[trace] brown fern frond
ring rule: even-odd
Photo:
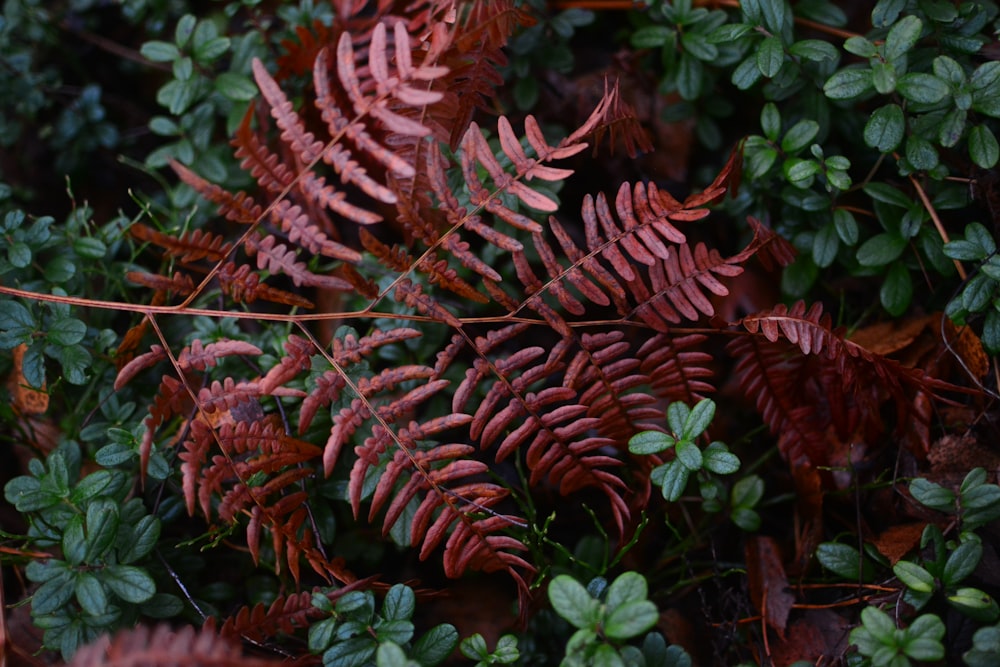
[[[189,275],[176,273],[171,277],[133,271],[128,271],[125,278],[133,283],[144,286],[159,292],[172,293],[185,296],[194,292],[195,286],[193,281]]]
[[[246,264],[238,265],[234,262],[230,261],[222,265],[216,274],[221,292],[228,296],[238,303],[252,304],[259,299],[266,301],[310,309],[315,306],[312,302],[296,294],[270,286],[262,282],[260,276],[252,271],[250,266]]]
[[[177,161],[171,160],[170,166],[182,181],[191,187],[204,198],[218,206],[218,213],[227,219],[242,224],[254,224],[259,220],[264,209],[244,192],[233,194],[218,186],[207,181]]]
[[[915,413],[914,402],[918,396],[956,389],[951,385],[875,353],[845,338],[842,331],[834,330],[818,303],[807,309],[802,301],[790,307],[780,305],[768,311],[748,316],[742,321],[747,331],[755,335],[734,340],[729,349],[737,358],[741,386],[746,394],[756,397],[758,410],[774,432],[779,435],[779,447],[788,462],[806,461],[815,466],[826,465],[827,459],[823,433],[832,428],[842,437],[859,428],[870,437],[884,430],[881,406],[887,400],[893,400],[899,424],[906,425]]]
[[[649,133],[642,125],[635,110],[624,99],[620,91],[620,81],[616,78],[613,86],[609,89],[607,78],[604,79],[604,96],[611,101],[606,106],[600,122],[593,130],[593,140],[595,156],[598,146],[607,133],[612,154],[617,146],[624,145],[627,155],[634,159],[641,153],[653,151],[653,144]]]
[[[140,223],[135,223],[128,229],[132,236],[141,241],[153,244],[165,250],[167,254],[175,258],[182,263],[191,263],[204,259],[219,261],[225,258],[231,250],[232,245],[219,236],[200,230],[185,231],[179,238],[160,232]]]
[[[331,275],[319,275],[309,270],[305,263],[297,260],[298,255],[297,251],[279,243],[274,236],[268,236],[258,241],[252,237],[247,239],[245,247],[249,256],[257,255],[257,269],[266,270],[274,274],[288,275],[296,286],[304,285],[333,290],[352,290],[352,285],[348,282]]]

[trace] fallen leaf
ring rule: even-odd
[[[781,638],[785,638],[785,630],[790,612],[795,601],[794,595],[788,591],[788,582],[778,547],[773,538],[762,536],[753,536],[748,541],[746,547],[746,556],[749,591],[752,604],[764,617],[767,626],[773,628]]]
[[[879,552],[884,556],[894,565],[904,556],[919,545],[922,534],[927,524],[922,522],[900,524],[891,526],[877,536],[872,542]]]

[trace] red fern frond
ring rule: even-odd
[[[119,631],[113,639],[105,635],[93,642],[78,649],[69,665],[73,667],[133,667],[137,665],[152,667],[170,667],[181,664],[198,665],[210,665],[214,667],[274,667],[278,662],[259,658],[243,656],[240,644],[218,635],[209,627],[198,630],[188,625],[176,630],[166,625],[161,625],[152,630],[144,626]]]
[[[154,244],[182,263],[191,263],[204,259],[208,259],[212,261],[220,261],[229,255],[232,245],[221,237],[198,229],[184,232],[179,238],[160,232],[140,223],[135,223],[129,229],[131,235],[141,241]]]

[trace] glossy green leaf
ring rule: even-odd
[[[897,80],[896,89],[903,97],[910,101],[925,104],[935,104],[945,98],[949,92],[948,84],[934,75],[920,72],[906,73]]]
[[[569,575],[557,575],[550,583],[548,589],[548,596],[555,612],[576,628],[583,629],[592,627],[598,620],[600,603],[589,594],[584,586]]]
[[[74,595],[76,580],[73,572],[67,569],[62,569],[54,576],[43,583],[32,595],[32,612],[36,615],[50,614],[64,607]]]
[[[815,62],[830,61],[836,61],[839,56],[837,49],[830,43],[822,40],[814,39],[805,39],[793,43],[789,48],[789,53],[795,56],[806,60]]]
[[[131,564],[149,555],[155,547],[159,538],[161,525],[159,519],[151,514],[143,517],[132,527],[129,541],[119,549],[119,562],[126,564]]]
[[[77,572],[75,586],[75,596],[82,609],[87,613],[93,616],[99,616],[107,612],[108,600],[103,587],[95,576],[89,572]]]
[[[153,596],[156,591],[155,583],[146,571],[138,567],[127,565],[110,565],[101,571],[101,580],[113,593],[123,600],[134,603],[144,602]]]
[[[920,37],[923,29],[923,24],[919,17],[912,15],[904,17],[894,24],[886,37],[884,44],[884,57],[891,61],[901,57],[911,50],[916,44]]]
[[[827,80],[823,87],[824,93],[828,98],[838,100],[855,98],[865,93],[873,87],[872,72],[871,68],[852,68],[838,71]]]
[[[907,240],[898,235],[886,232],[877,235],[867,240],[857,250],[857,260],[863,266],[881,266],[886,265],[896,260],[906,248]]]
[[[876,61],[872,66],[872,84],[877,93],[884,95],[889,95],[895,90],[897,83],[897,74],[895,66],[891,62]]]
[[[324,667],[368,667],[372,661],[377,649],[377,643],[369,637],[353,637],[337,642],[322,655]]]
[[[426,632],[415,643],[410,653],[413,659],[422,665],[433,666],[441,663],[451,655],[459,641],[459,634],[456,628],[450,624],[439,624]],[[498,642],[498,652],[500,647]],[[507,664],[502,662],[498,664]]]
[[[846,580],[851,581],[857,581],[863,568],[866,580],[870,564],[864,561],[858,550],[852,546],[840,543],[826,542],[819,545],[816,550],[816,556],[823,567]]]
[[[402,584],[395,584],[389,589],[383,602],[382,611],[384,618],[388,620],[411,619],[416,607],[416,600],[415,595],[409,587]]]
[[[666,26],[658,25],[644,26],[632,32],[630,36],[631,45],[635,48],[642,49],[656,48],[664,45],[670,40],[673,31]]]
[[[781,116],[777,106],[773,103],[769,102],[763,106],[760,117],[761,128],[765,137],[772,142],[777,142],[781,131]]]
[[[99,560],[104,560],[107,553],[115,541],[119,525],[118,503],[109,498],[98,498],[90,503],[87,509],[86,520],[86,549],[84,559],[86,563],[94,563]]]
[[[729,450],[723,443],[717,442],[713,442],[702,451],[703,467],[716,474],[722,475],[733,474],[738,470],[741,464],[739,458]]]
[[[976,165],[984,169],[989,169],[995,166],[1000,158],[1000,145],[992,131],[985,125],[975,125],[970,129],[968,139],[968,148],[970,157]]]
[[[144,42],[140,50],[141,55],[149,60],[156,62],[169,62],[174,60],[180,56],[180,52],[176,45],[168,42],[154,40]]]
[[[651,602],[647,600],[632,600],[610,610],[603,624],[604,632],[609,638],[619,640],[626,640],[648,631],[655,625],[659,617],[657,607]]]
[[[618,576],[608,587],[605,596],[605,603],[608,610],[612,611],[629,602],[646,600],[648,593],[648,586],[645,578],[637,572],[625,572]]]
[[[656,477],[654,483],[662,487],[662,494],[665,499],[671,502],[676,502],[682,495],[687,485],[690,473],[687,467],[675,460],[661,466],[655,469]]]
[[[964,587],[948,596],[948,602],[967,616],[982,623],[995,623],[1000,615],[1000,608],[991,596],[978,588]]]
[[[935,483],[922,478],[916,478],[910,484],[909,491],[917,501],[930,508],[942,511],[947,511],[954,510],[956,498],[954,492]]]
[[[978,565],[983,555],[983,546],[977,539],[967,539],[958,546],[949,556],[941,573],[942,582],[947,586],[953,586],[972,574]]]
[[[906,585],[909,589],[922,593],[927,593],[932,592],[935,588],[935,581],[933,576],[926,569],[915,563],[904,560],[900,560],[893,567],[893,572],[902,583]]]
[[[905,119],[901,106],[894,104],[887,104],[875,110],[866,122],[863,134],[865,144],[884,153],[894,151],[900,144],[904,136],[906,126]]]
[[[756,60],[757,66],[762,76],[769,78],[776,76],[784,61],[784,49],[780,38],[776,36],[772,36],[764,39],[759,45],[756,54]]]
[[[781,143],[781,147],[784,152],[791,154],[796,153],[807,147],[816,137],[820,128],[818,122],[811,120],[802,120],[791,127],[786,133]]]
[[[643,431],[631,437],[629,441],[629,451],[634,454],[640,455],[655,454],[674,446],[675,442],[674,438],[664,433],[655,431]]]

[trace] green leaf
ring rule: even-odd
[[[248,76],[231,72],[227,72],[220,75],[215,79],[214,84],[215,90],[224,97],[237,102],[248,101],[256,97],[258,90],[256,86]]]
[[[337,642],[322,655],[324,667],[367,667],[375,655],[377,648],[376,642],[368,637],[354,637]]]
[[[681,496],[686,488],[689,477],[689,469],[679,462],[675,460],[658,467],[654,472],[661,471],[657,476],[656,483],[662,487],[662,494],[665,499],[671,502],[676,502]]]
[[[467,637],[461,641],[459,647],[460,651],[464,657],[475,660],[484,661],[489,655],[489,650],[485,640],[480,633],[476,633],[471,636]]]
[[[338,623],[336,618],[331,617],[310,625],[308,633],[308,647],[311,652],[316,653],[327,650],[333,640]]]
[[[857,581],[859,577],[859,566],[863,569],[867,579],[868,572],[870,565],[867,561],[863,561],[862,557],[857,549],[849,545],[831,542],[826,542],[819,545],[816,550],[816,556],[822,566],[839,576],[850,581]]]
[[[676,81],[678,94],[685,100],[694,100],[698,98],[701,92],[703,68],[702,62],[685,52],[682,52],[679,59]]]
[[[980,627],[973,636],[973,648],[962,655],[967,667],[995,667],[996,664],[1000,664],[1000,627]]]
[[[760,80],[761,74],[754,57],[748,57],[739,64],[733,71],[731,78],[732,84],[739,90],[747,90]]]
[[[154,62],[167,62],[172,61],[180,57],[180,51],[175,45],[165,41],[152,40],[144,43],[140,49],[140,52],[142,56]]]
[[[733,486],[730,496],[731,504],[735,507],[754,507],[760,501],[764,494],[765,486],[763,479],[757,475],[751,475],[737,481]]]
[[[786,178],[791,184],[801,188],[806,188],[811,185],[813,177],[821,171],[821,166],[814,160],[794,158],[785,159],[783,166],[783,170]]]
[[[915,563],[904,560],[900,560],[893,567],[893,571],[897,578],[911,590],[921,593],[931,593],[935,588],[935,581],[933,576],[926,569]]]
[[[451,655],[459,641],[459,634],[456,628],[449,624],[439,624],[426,632],[414,645],[411,651],[411,657],[422,665],[431,666],[439,664]]]
[[[916,16],[910,15],[904,17],[893,25],[885,39],[884,48],[884,57],[891,61],[903,56],[913,48],[919,39],[923,28],[923,22]]]
[[[597,622],[600,604],[587,591],[585,587],[569,575],[558,575],[550,583],[548,589],[548,597],[556,613],[575,627],[581,629],[591,628]]]
[[[677,444],[676,448],[677,460],[685,466],[689,471],[694,472],[701,470],[703,463],[703,458],[700,448],[694,443],[688,440],[681,439]]]
[[[647,600],[633,600],[611,610],[604,622],[604,632],[609,638],[619,640],[626,640],[646,632],[655,625],[659,617],[656,605]]]
[[[914,169],[921,171],[928,171],[933,169],[938,165],[939,161],[937,152],[933,145],[929,141],[918,135],[911,135],[907,140],[905,153],[908,160]]]
[[[951,511],[955,509],[955,494],[950,490],[923,478],[916,478],[910,484],[909,490],[914,498],[919,502],[927,507],[941,511]]]
[[[414,626],[410,620],[397,619],[391,620],[386,620],[380,619],[375,623],[374,630],[377,641],[382,642],[388,641],[400,644],[408,643],[413,636]]]
[[[875,44],[867,38],[859,35],[855,35],[847,39],[844,43],[844,49],[848,52],[863,58],[872,58],[877,52]]]
[[[92,237],[79,237],[73,240],[73,248],[75,253],[82,258],[97,260],[104,258],[107,252],[107,247],[105,243],[99,239]]]
[[[952,586],[968,577],[977,567],[981,559],[983,552],[982,544],[977,540],[969,539],[960,544],[949,556],[941,573],[942,582],[947,586]]]
[[[87,330],[86,325],[81,321],[75,318],[69,317],[65,317],[54,321],[48,328],[47,333],[48,341],[56,345],[65,346],[77,344],[85,337]]]
[[[788,9],[785,0],[759,0],[760,11],[763,17],[764,26],[773,34],[779,34],[783,31]]]
[[[125,564],[133,563],[147,556],[155,547],[159,538],[161,526],[160,521],[156,516],[146,515],[139,520],[131,531],[131,539],[119,549],[119,562]]]
[[[784,61],[784,50],[782,42],[780,38],[776,36],[772,36],[764,39],[759,45],[756,54],[756,60],[757,66],[762,76],[769,78],[776,76]]]
[[[873,87],[872,72],[871,68],[852,68],[838,71],[829,78],[824,85],[824,93],[829,99],[844,100],[860,96]]]
[[[894,643],[893,638],[895,633],[896,627],[895,623],[889,615],[874,606],[868,606],[863,609],[861,613],[861,620],[864,627],[877,639],[884,644],[890,645]]]
[[[88,350],[79,344],[65,347],[48,348],[46,352],[60,363],[65,378],[70,384],[77,385],[85,384],[88,376],[86,372],[93,362]]]
[[[702,452],[703,468],[720,475],[734,474],[740,466],[740,460],[735,454],[731,453],[723,443],[719,442],[713,442]]]
[[[821,227],[813,239],[812,249],[813,259],[816,265],[821,268],[831,266],[836,258],[840,244],[840,240],[835,223],[831,222]]]
[[[948,84],[934,75],[919,73],[908,73],[900,77],[897,82],[896,89],[903,97],[910,101],[925,104],[935,104],[945,98],[949,92]]]
[[[891,152],[899,146],[904,136],[906,124],[902,108],[896,104],[887,104],[875,110],[869,118],[865,125],[863,136],[866,145],[883,153]]]
[[[631,437],[629,441],[629,451],[634,454],[639,455],[655,454],[674,446],[675,442],[673,437],[665,433],[654,431],[643,431]]]
[[[681,433],[683,438],[691,440],[696,438],[706,431],[710,425],[714,417],[716,409],[715,403],[710,399],[701,399],[689,413],[684,421]]]
[[[42,490],[39,482],[36,478],[29,476],[19,476],[9,481],[4,488],[4,494],[7,501],[13,504],[19,512],[24,513],[37,511],[48,508],[61,502],[61,497],[46,490]]]
[[[946,114],[938,129],[938,141],[942,146],[947,148],[952,147],[957,144],[963,134],[966,122],[966,112],[961,109],[953,109]]]
[[[753,31],[754,26],[747,23],[726,23],[713,30],[708,36],[708,40],[713,43],[722,43],[726,44],[734,42]]]
[[[825,41],[816,39],[807,39],[795,42],[789,47],[789,53],[793,55],[809,61],[820,62],[827,60],[832,61],[836,61],[839,56],[836,48],[831,44]]]
[[[62,569],[54,576],[43,583],[32,596],[32,613],[36,616],[50,614],[64,607],[74,595],[76,580],[73,572],[68,569]]]
[[[858,248],[857,259],[862,266],[883,266],[895,261],[902,253],[906,247],[908,241],[899,235],[886,232],[877,235],[869,239]]]
[[[206,64],[226,53],[230,47],[230,41],[229,37],[219,36],[206,41],[195,47],[193,54],[194,59],[202,64]]]
[[[79,572],[76,577],[75,594],[77,600],[84,611],[93,616],[103,615],[107,611],[108,603],[107,597],[103,587],[95,576],[88,572]]]
[[[376,653],[376,667],[408,667],[411,665],[418,665],[418,663],[410,661],[401,647],[396,643],[390,641],[379,644]]]
[[[681,44],[682,48],[693,56],[703,61],[711,62],[717,59],[719,54],[718,48],[708,40],[708,37],[704,34],[696,32],[685,32],[681,34]]]
[[[608,610],[612,611],[626,603],[637,601],[646,600],[648,595],[648,587],[645,577],[637,572],[630,571],[621,574],[611,583],[606,592],[605,603]]]
[[[992,597],[980,589],[967,587],[956,590],[954,594],[948,596],[949,603],[974,620],[984,623],[995,623],[1000,615],[1000,608]]]
[[[99,498],[90,503],[87,509],[86,520],[86,552],[83,560],[88,563],[96,563],[99,559],[103,560],[108,551],[114,543],[119,526],[118,504],[109,498]]]
[[[761,127],[765,137],[772,142],[777,142],[781,129],[781,115],[775,103],[769,102],[762,109],[760,117]]]
[[[11,349],[19,344],[29,342],[33,333],[37,328],[37,324],[30,311],[17,301],[7,300],[0,300],[0,344],[0,349]]]
[[[992,131],[985,125],[975,125],[970,129],[968,139],[968,147],[970,157],[976,165],[984,169],[990,169],[995,166],[1000,158],[1000,145]]]
[[[890,95],[895,89],[897,84],[896,67],[891,63],[876,61],[872,66],[872,82],[873,86],[877,92],[883,95]]]
[[[816,137],[820,128],[819,124],[813,120],[802,120],[791,127],[785,135],[781,143],[781,147],[784,152],[791,154],[796,153],[808,146]]]
[[[127,565],[110,565],[101,572],[101,578],[104,584],[116,595],[123,600],[134,603],[144,602],[153,596],[156,591],[155,583],[146,571],[138,567]]]
[[[833,210],[833,222],[840,240],[850,247],[858,243],[859,237],[859,229],[856,221],[852,213],[848,210],[842,208],[838,208]]]
[[[402,584],[395,584],[388,592],[383,603],[382,614],[386,620],[407,620],[411,619],[416,607],[416,600],[415,595],[409,587]]]
[[[639,28],[631,33],[630,40],[632,47],[639,49],[647,49],[660,47],[668,43],[671,39],[673,31],[672,29],[661,25],[652,25]]]
[[[80,565],[84,563],[87,550],[86,536],[84,522],[84,517],[78,514],[73,514],[63,527],[63,531],[61,543],[64,557],[69,564],[75,566]]]
[[[32,260],[32,250],[26,243],[20,242],[14,242],[8,248],[7,254],[9,263],[16,268],[24,268],[30,265]]]
[[[910,273],[903,262],[896,261],[890,266],[880,289],[880,300],[883,306],[890,314],[896,317],[901,316],[909,308],[913,295],[913,286]]]

